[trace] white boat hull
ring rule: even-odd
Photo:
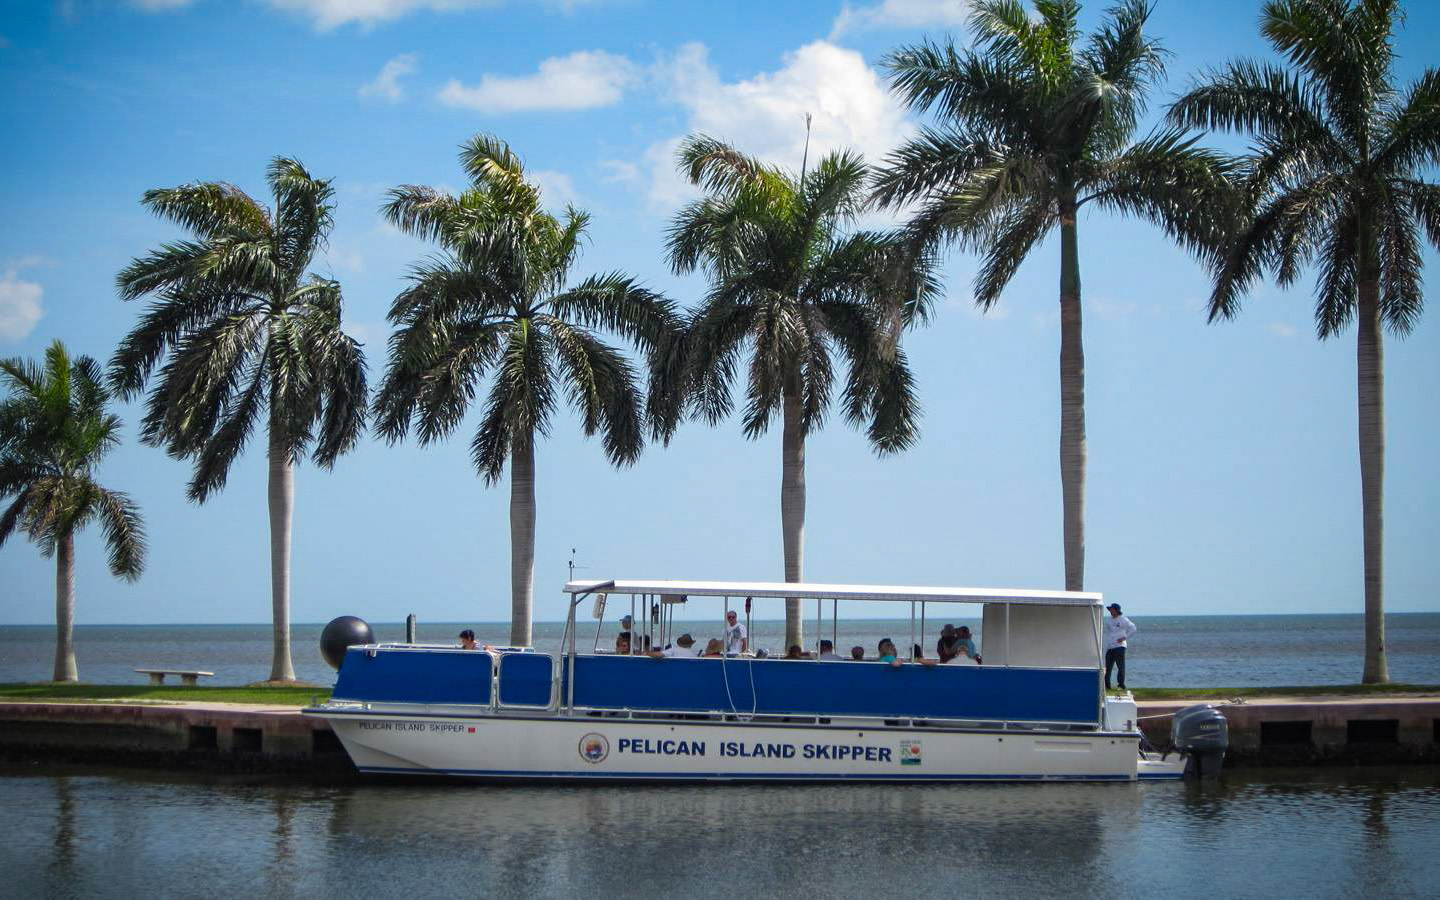
[[[307,713],[327,718],[357,767],[365,773],[438,775],[498,780],[742,781],[1128,781],[1180,778],[1184,761],[1175,756],[1163,762],[1139,756],[1136,732],[1075,733],[1010,730],[975,730],[693,721],[649,721],[615,717],[536,717],[431,715],[319,708]]]

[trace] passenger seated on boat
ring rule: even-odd
[[[799,645],[791,645],[788,650],[785,658],[789,660],[804,660],[812,658],[809,654],[803,651]]]
[[[933,666],[937,664],[936,660],[923,658],[923,649],[919,643],[913,645],[914,662],[924,666]]]
[[[864,661],[864,648],[861,646],[853,646],[851,649],[851,661]]]
[[[665,657],[693,658],[698,655],[698,650],[695,646],[695,641],[689,633],[683,633],[672,644],[660,652]]]
[[[716,658],[723,657],[723,643],[718,639],[710,639],[707,644],[705,650],[702,656],[708,658]]]
[[[877,648],[879,661],[898,668],[901,664],[898,658],[898,652],[896,646],[891,639],[885,638],[880,641]]]
[[[957,644],[956,654],[947,661],[947,664],[952,665],[974,666],[979,664],[978,660],[970,656],[968,649],[964,644]]]
[[[968,651],[968,656],[978,664],[982,662],[979,652],[973,640],[970,628],[967,626],[960,626],[956,633],[957,643],[964,645]]]
[[[487,652],[494,652],[494,645],[487,644],[482,646],[477,644],[473,630],[465,629],[459,635],[461,643],[461,648],[467,650],[482,649]]]
[[[835,653],[833,642],[829,640],[821,640],[819,646],[820,650],[818,658],[824,661],[839,661],[843,658]]]
[[[955,646],[956,634],[955,625],[946,623],[942,629],[936,647],[937,657],[940,663],[949,662],[954,656],[956,652]]]
[[[622,631],[617,636],[615,646],[615,653],[618,655],[629,655],[631,652],[631,633],[628,631]]]

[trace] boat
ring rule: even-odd
[[[1179,779],[1203,762],[1213,775],[1219,761],[1213,737],[1224,730],[1223,716],[1215,710],[1190,718],[1210,734],[1187,752],[1149,748],[1139,728],[1134,696],[1104,691],[1101,593],[820,584],[616,579],[567,583],[569,607],[563,641],[555,654],[524,648],[461,649],[451,646],[368,642],[343,648],[332,698],[303,712],[327,720],[360,772],[381,775],[424,775],[508,781],[631,782],[1128,782]],[[754,602],[814,602],[817,646],[828,602],[833,636],[841,604],[882,604],[889,613],[909,607],[912,646],[925,639],[927,616],[938,607],[981,606],[984,665],[934,664],[904,656],[894,661],[766,658],[748,651],[711,658],[646,655],[642,647],[665,647],[677,636],[676,609],[699,601],[737,612],[743,600],[747,621]],[[606,607],[623,606],[628,597],[635,654],[611,653],[600,647]],[[580,650],[578,608],[589,599],[596,622],[592,648]]]

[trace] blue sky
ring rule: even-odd
[[[458,187],[457,144],[482,130],[512,143],[556,207],[571,201],[593,213],[592,242],[575,275],[621,268],[687,304],[704,290],[700,279],[672,277],[662,262],[664,227],[687,193],[670,160],[677,140],[704,130],[778,163],[798,168],[805,111],[813,113],[818,148],[854,146],[875,162],[917,126],[888,93],[878,61],[896,44],[962,30],[964,2],[776,3],[543,2],[440,0],[77,0],[73,3],[8,2],[0,14],[0,104],[8,135],[0,145],[0,356],[38,356],[52,339],[105,360],[141,308],[116,299],[113,274],[131,258],[179,233],[139,207],[143,190],[195,180],[229,180],[262,197],[267,160],[287,153],[338,185],[337,225],[319,269],[343,281],[348,331],[364,341],[375,382],[385,361],[385,309],[427,247],[384,226],[376,212],[384,190],[401,182]],[[1091,212],[1079,225],[1086,326],[1089,463],[1087,583],[1138,615],[1361,611],[1362,600],[1353,331],[1324,344],[1314,339],[1309,288],[1256,290],[1236,322],[1206,325],[1204,272],[1148,226]],[[1063,583],[1058,465],[1058,245],[1051,240],[1024,265],[994,312],[981,316],[970,303],[974,258],[952,253],[946,265],[948,297],[931,327],[906,337],[925,409],[921,444],[900,456],[876,459],[861,435],[835,420],[809,443],[806,577],[818,581],[1058,587]],[[468,463],[469,421],[449,443],[425,449],[367,439],[330,474],[306,465],[298,471],[292,597],[296,622],[354,613],[375,620],[497,620],[509,617],[508,486],[486,489]],[[737,424],[685,427],[669,448],[650,447],[635,467],[617,472],[567,413],[537,454],[536,619],[558,619],[571,547],[589,576],[779,580],[779,431],[748,442]],[[122,409],[130,439],[104,463],[102,480],[143,505],[151,541],[150,569],[135,586],[109,578],[97,534],[79,539],[78,622],[266,622],[270,616],[264,458],[257,443],[236,463],[225,491],[201,508],[184,500],[188,467],[134,441],[135,406]],[[1388,341],[1387,598],[1391,611],[1440,610],[1440,570],[1435,561],[1440,324],[1433,311],[1407,339]],[[1204,69],[1234,55],[1269,56],[1257,33],[1257,2],[1160,2],[1152,27],[1174,54],[1158,106]],[[54,565],[21,539],[0,548],[0,623],[53,622]],[[1402,82],[1439,58],[1440,13],[1415,2],[1396,40]],[[1089,3],[1083,24],[1094,24],[1104,4]]]

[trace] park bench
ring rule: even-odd
[[[183,684],[192,686],[197,685],[199,677],[204,676],[208,677],[213,676],[214,672],[194,670],[150,669],[136,668],[135,672],[149,675],[149,684],[156,685],[164,684],[165,675],[177,675],[181,677]]]

